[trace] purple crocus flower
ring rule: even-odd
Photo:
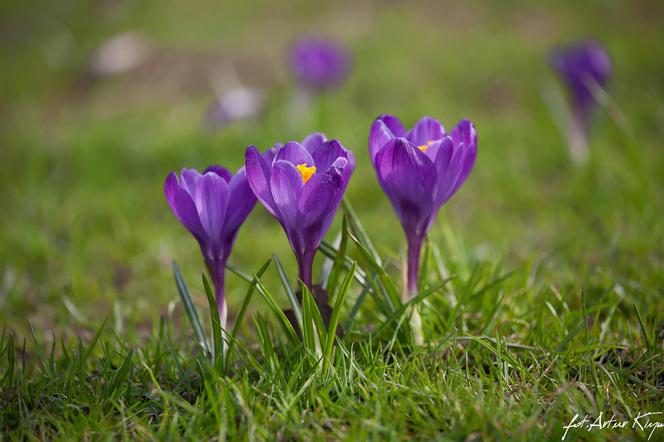
[[[598,86],[604,88],[607,84],[611,75],[612,68],[610,59],[605,49],[598,43],[594,41],[581,41],[563,48],[556,49],[552,52],[550,61],[553,68],[568,88],[574,116],[576,123],[581,131],[583,136],[587,137],[590,127],[590,120],[596,103],[591,88]]]
[[[411,129],[407,131],[397,117],[389,115],[382,115],[376,119],[371,128],[369,140],[370,156],[382,188],[390,200],[405,232],[408,244],[408,271],[407,286],[409,296],[414,296],[417,292],[420,252],[423,239],[434,221],[439,210],[456,192],[465,181],[474,165],[477,153],[477,137],[474,125],[469,120],[463,120],[448,134],[438,121],[430,117],[424,117]]]
[[[323,90],[341,85],[349,72],[351,64],[351,58],[346,48],[336,42],[316,37],[299,39],[293,46],[291,54],[291,62],[292,68],[299,82],[305,87],[317,90]]]
[[[197,240],[214,284],[216,299],[222,324],[225,325],[227,315],[225,296],[225,266],[240,227],[255,205],[256,199],[248,183],[244,167],[240,168],[233,176],[226,168],[219,166],[210,166],[201,174],[193,169],[183,169],[179,177],[173,172],[167,176],[164,187],[167,200],[173,212],[177,218]]]
[[[273,161],[261,156],[255,146],[249,146],[246,151],[246,167],[248,182],[257,198],[265,207],[281,224],[287,236],[296,258],[299,268],[299,278],[312,290],[312,268],[315,252],[332,222],[354,167],[354,157],[338,140],[327,140],[323,134],[316,133],[309,136],[301,143],[291,141],[285,144],[275,146],[276,152]]]

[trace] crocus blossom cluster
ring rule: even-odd
[[[346,78],[349,72],[351,64],[351,56],[345,47],[333,41],[318,37],[301,38],[293,45],[291,53],[291,66],[298,80],[303,86],[316,90],[322,90],[340,86]]]
[[[261,156],[256,148],[252,146],[247,148],[245,156],[248,182],[259,201],[281,224],[287,236],[299,266],[299,277],[308,287],[312,288],[312,266],[315,253],[321,241],[331,224],[349,180],[354,167],[354,156],[337,140],[327,140],[323,134],[316,133],[307,137],[300,143],[292,141],[283,145],[279,144],[274,147],[275,152],[273,160]]]
[[[165,183],[166,197],[175,215],[197,240],[215,285],[216,297],[223,324],[225,315],[224,270],[239,228],[258,200],[282,226],[298,263],[300,280],[311,289],[314,256],[334,217],[355,167],[354,156],[337,140],[328,140],[322,133],[314,133],[302,141],[276,145],[262,155],[253,145],[245,150],[245,166],[234,175],[221,166],[211,166],[201,174],[192,169],[183,169],[179,177],[174,173],[169,174]],[[422,244],[440,209],[459,190],[473,169],[477,155],[477,135],[473,122],[462,120],[448,132],[438,120],[425,116],[408,129],[393,115],[381,115],[372,124],[369,136],[369,154],[380,185],[393,207],[405,233],[408,246],[407,297],[413,298],[418,292],[419,263]],[[595,42],[583,42],[553,53],[552,66],[569,88],[574,114],[581,132],[587,136],[595,97],[593,87],[605,87],[611,74],[611,63],[604,49]],[[292,66],[301,84],[307,89],[320,90],[339,85],[349,72],[350,57],[343,47],[323,39],[303,39],[293,47]],[[414,329],[422,328],[416,308],[411,319]],[[326,307],[324,297],[319,304]]]
[[[233,175],[226,168],[219,166],[210,166],[201,174],[193,169],[183,169],[179,177],[173,172],[167,176],[164,187],[167,200],[175,216],[197,240],[215,287],[215,294],[220,317],[224,323],[226,317],[225,284],[225,266],[237,236],[238,230],[255,205],[256,199],[248,183],[244,167],[240,169]]]
[[[463,120],[448,133],[438,121],[430,117],[424,117],[407,131],[398,118],[390,115],[382,115],[376,119],[371,128],[369,140],[369,151],[380,185],[392,204],[404,230],[408,243],[408,290],[411,296],[417,293],[417,287],[420,251],[423,239],[434,221],[439,210],[457,191],[465,181],[474,165],[477,153],[477,137],[474,125],[469,120]]]
[[[589,131],[592,113],[596,104],[592,90],[595,86],[605,88],[610,78],[612,70],[611,62],[607,52],[600,44],[594,41],[581,41],[563,48],[555,49],[551,55],[551,65],[564,83],[568,87],[574,117],[581,131],[586,137]]]

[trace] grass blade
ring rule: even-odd
[[[332,271],[336,256],[331,256],[323,255],[323,262],[319,274],[319,278],[320,284],[323,288],[327,288],[327,283]],[[338,250],[341,240],[342,236],[342,232],[338,232],[331,244],[333,247]]]
[[[338,254],[338,249],[332,245],[322,240],[318,250],[329,259],[335,259]],[[371,288],[367,279],[366,275],[362,269],[358,267],[355,273],[355,279],[363,286]],[[355,261],[346,255],[343,260],[343,267],[347,272],[351,268]]]
[[[307,297],[310,301],[311,305],[310,313],[316,329],[318,333],[319,343],[320,344],[324,343],[326,340],[327,333],[322,316],[319,309],[317,304],[310,290],[302,283],[302,291],[303,295]]]
[[[259,343],[263,356],[267,360],[271,360],[274,356],[274,349],[266,321],[260,313],[257,313],[254,321],[257,333]]]
[[[269,306],[286,335],[291,344],[296,345],[300,342],[295,331],[285,315],[273,297],[263,284],[258,276],[254,275],[259,293],[261,294]]]
[[[336,335],[337,326],[339,322],[340,312],[349,291],[351,283],[353,279],[356,266],[354,265],[344,279],[341,284],[339,292],[336,297],[327,332],[327,338],[323,355],[325,359],[323,359],[326,369],[331,363],[331,359],[333,346]]]
[[[347,216],[343,216],[341,236],[335,259],[334,257],[332,268],[323,286],[329,293],[335,293],[337,285],[343,269],[346,253],[348,238]]]
[[[107,390],[103,396],[109,398],[109,400],[113,400],[117,391],[122,383],[126,380],[131,369],[131,363],[133,356],[134,351],[132,348],[127,355],[122,365],[115,373],[112,380],[108,385]]]
[[[376,261],[370,252],[359,239],[349,232],[349,236],[354,242],[363,256],[376,273],[377,273],[383,289],[383,293],[386,302],[392,311],[401,306],[402,304],[401,299],[399,294],[399,290],[381,265],[380,261]]]
[[[300,304],[294,292],[293,291],[285,271],[282,266],[280,261],[277,256],[273,253],[273,259],[277,268],[278,275],[280,279],[285,292],[288,298],[296,318],[298,325],[302,325],[302,312]]]
[[[637,318],[646,346],[647,350],[651,348],[651,344],[645,327],[640,313],[638,307],[634,304],[634,308]]]
[[[369,291],[368,287],[363,287],[361,292],[353,306],[344,326],[344,329],[348,334],[351,330],[353,325],[360,308],[364,302]]]
[[[307,290],[303,290],[302,303],[302,322],[301,324],[302,338],[307,356],[318,353],[316,351],[316,344],[314,334],[314,327],[312,315],[313,315],[312,311],[313,309],[312,305],[314,302]]]
[[[232,273],[249,283],[252,281],[252,277],[241,271],[232,265],[226,264],[226,269],[230,270],[231,272]]]
[[[14,382],[15,358],[14,339],[13,335],[9,335],[7,342],[7,346],[6,350],[7,356],[7,367],[6,371],[4,375],[0,381],[0,387],[4,387],[5,385],[12,386]],[[3,337],[0,342],[4,342],[4,332]]]
[[[205,274],[202,274],[202,279],[209,306],[211,325],[212,330],[213,350],[212,358],[214,367],[220,370],[223,360],[223,344],[220,318],[218,312],[218,306],[214,295],[210,287]]]
[[[84,361],[88,359],[91,355],[92,352],[96,346],[97,343],[105,326],[108,321],[109,317],[106,317],[99,328],[97,332],[90,343],[86,352],[85,351]]]
[[[569,343],[573,340],[580,331],[584,329],[585,322],[585,318],[580,321],[573,330],[569,332],[556,348],[556,352],[560,352],[565,349]]]
[[[510,353],[500,351],[500,342],[493,340],[488,340],[488,339],[467,334],[465,337],[469,340],[478,344],[488,350],[493,354],[500,360],[503,359],[509,363],[513,367],[519,367],[520,364],[514,359]],[[495,347],[492,345],[494,343]]]
[[[192,299],[187,288],[177,263],[173,260],[173,272],[176,284],[187,314],[197,337],[199,345],[207,355],[211,354],[200,320]]]
[[[382,266],[382,261],[369,237],[366,232],[349,201],[344,197],[341,204],[350,224],[350,229],[361,242],[375,262],[380,266]]]
[[[450,281],[454,278],[450,277],[441,282],[441,283],[422,292],[405,303],[383,322],[377,330],[372,335],[379,336],[382,331],[389,325],[393,322],[398,320],[404,313],[408,311],[409,307],[415,304],[419,303],[442,288]]]
[[[229,341],[229,350],[225,359],[227,366],[229,359],[228,354],[230,354],[230,351],[236,347],[243,352],[247,359],[249,363],[256,371],[258,373],[262,375],[264,374],[264,370],[261,365],[249,351],[239,342],[234,337],[227,333],[226,332],[226,337]],[[228,366],[224,369],[228,372]]]
[[[227,372],[231,357],[235,344],[238,331],[246,313],[250,300],[251,300],[257,284],[257,277],[261,277],[269,266],[271,259],[268,259],[259,269],[256,274],[256,277],[250,280],[250,284],[247,290],[243,303],[234,323],[230,336],[230,341],[228,344],[228,349],[225,362],[225,372]]]

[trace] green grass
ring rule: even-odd
[[[0,328],[0,438],[19,439],[324,439],[561,440],[564,425],[577,413],[630,419],[644,411],[664,411],[664,365],[663,360],[664,214],[664,98],[661,7],[657,2],[530,2],[403,5],[347,2],[280,5],[255,0],[221,8],[217,3],[74,3],[10,3],[0,19],[0,165]],[[161,189],[166,174],[183,166],[202,168],[213,162],[239,167],[247,144],[265,147],[319,130],[339,139],[356,154],[358,166],[345,196],[355,209],[342,224],[342,208],[318,257],[316,275],[331,275],[332,292],[346,294],[337,312],[348,334],[330,348],[330,334],[318,325],[314,303],[304,303],[305,337],[292,336],[277,312],[293,303],[282,282],[295,281],[296,269],[283,232],[259,205],[241,230],[231,260],[238,273],[227,272],[231,329],[225,334],[211,327],[198,247],[170,213]],[[408,309],[398,300],[405,244],[398,222],[377,184],[367,153],[368,130],[374,117],[383,112],[398,114],[408,125],[426,113],[441,119],[448,128],[464,116],[476,122],[480,155],[470,179],[441,212],[425,249],[420,300],[427,345],[416,349],[408,332]],[[571,166],[549,102],[561,93],[545,62],[550,46],[591,34],[607,45],[616,69],[609,91],[627,124],[603,108],[596,116],[588,165]],[[353,74],[344,89],[321,98],[306,119],[293,123],[288,115],[292,85],[281,57],[290,37],[313,29],[336,36],[350,45],[356,57]],[[234,64],[247,83],[267,89],[269,105],[261,119],[213,132],[201,129],[202,112],[214,94],[207,80],[221,59]],[[154,58],[141,71],[93,81],[84,74],[87,57],[96,45],[115,32],[141,29],[156,46]],[[177,261],[213,355],[203,351],[173,279],[172,260]],[[571,429],[566,440],[645,440],[648,434],[630,428],[589,432]],[[348,226],[343,259],[330,244]],[[213,351],[224,337],[232,348],[226,358]],[[343,281],[356,262],[355,279]],[[660,428],[650,440],[664,437]]]

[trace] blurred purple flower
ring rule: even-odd
[[[376,119],[371,128],[369,140],[369,151],[380,185],[390,200],[405,232],[408,244],[408,294],[414,296],[417,292],[420,250],[424,237],[434,221],[439,210],[455,193],[465,181],[474,166],[477,153],[477,137],[474,125],[469,120],[462,120],[448,135],[438,121],[430,117],[424,117],[411,129],[407,131],[396,117],[389,115],[382,115]]]
[[[291,141],[283,145],[279,144],[275,146],[275,155],[273,160],[260,155],[255,146],[249,146],[246,151],[246,166],[248,182],[257,198],[265,207],[281,224],[287,236],[296,258],[299,268],[299,278],[312,290],[312,266],[315,253],[320,243],[331,224],[354,168],[354,159],[352,153],[346,150],[338,140],[327,140],[323,134],[316,133],[309,136],[301,143]]]
[[[173,171],[167,176],[164,187],[167,200],[176,217],[198,241],[205,261],[213,280],[219,313],[223,325],[227,316],[225,297],[225,265],[233,247],[239,228],[254,207],[256,199],[248,183],[244,167],[240,168],[234,176],[226,168],[219,166],[210,166],[201,174],[193,169],[183,169],[179,178]]]
[[[345,47],[335,42],[321,38],[310,37],[298,40],[293,47],[291,53],[291,62],[292,68],[299,82],[306,87],[318,90],[322,90],[340,86],[345,80],[350,70],[351,64],[351,55]]]
[[[592,91],[593,86],[606,87],[612,72],[611,61],[605,49],[598,43],[594,41],[581,41],[565,47],[553,50],[550,58],[551,66],[568,88],[573,109],[574,117],[584,135],[587,136],[590,128],[590,121],[595,105],[595,101]]]

